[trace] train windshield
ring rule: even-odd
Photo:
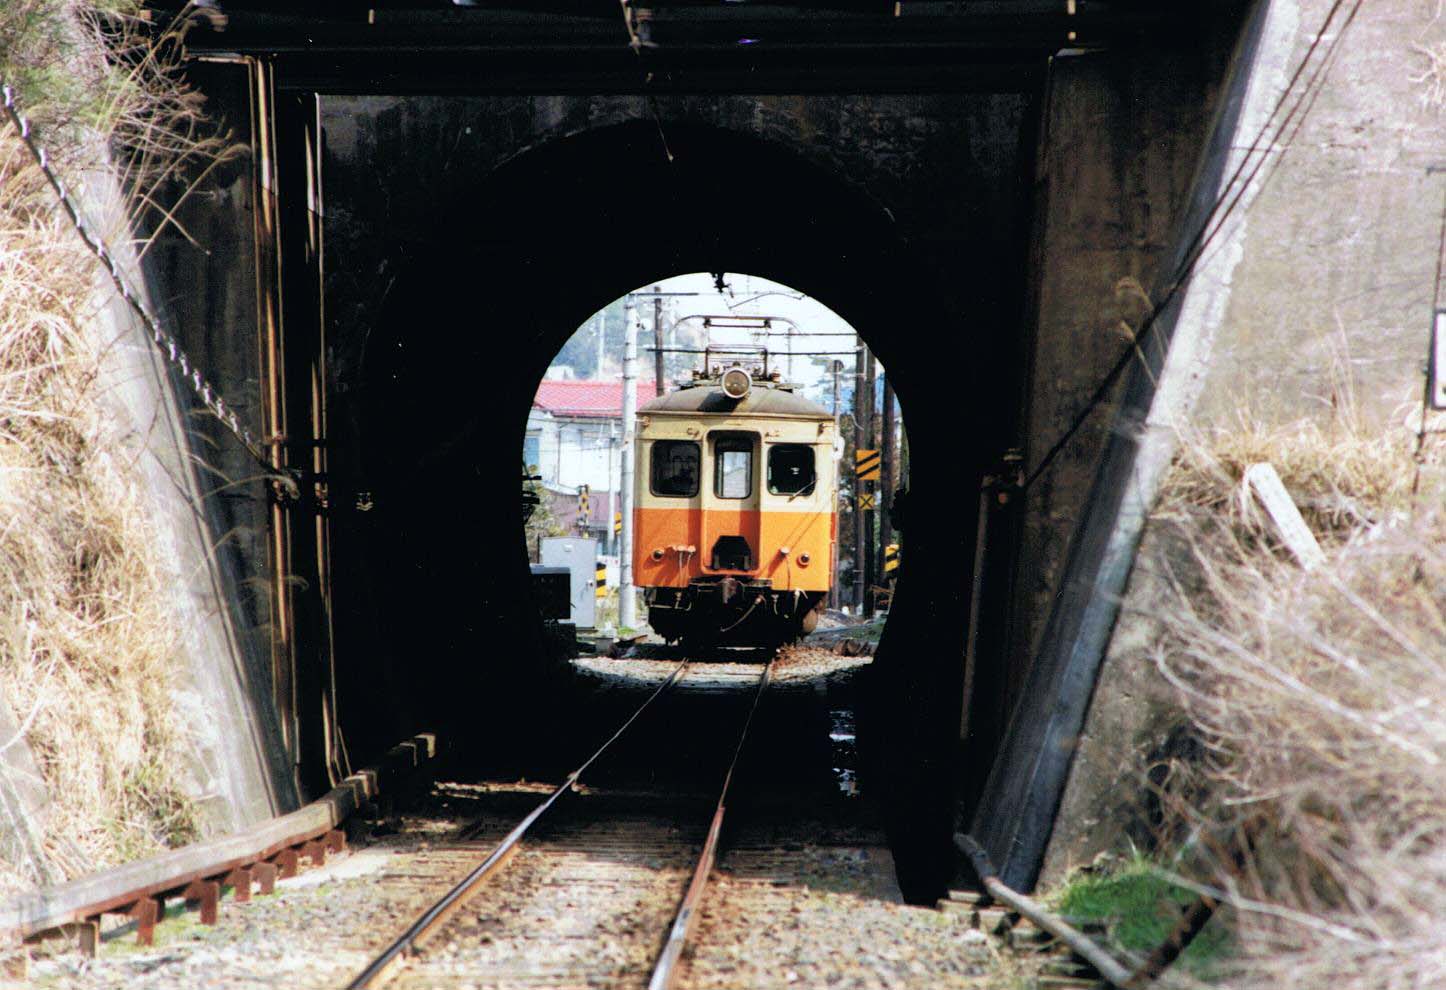
[[[751,493],[752,442],[749,438],[725,437],[716,440],[714,475],[716,496],[720,498],[737,499],[747,498]]]
[[[650,480],[652,494],[659,496],[678,497],[691,497],[697,494],[699,489],[699,470],[701,455],[699,443],[693,441],[659,440],[652,443]]]
[[[774,495],[807,496],[813,492],[816,481],[814,451],[811,446],[803,444],[776,444],[769,449],[767,468],[768,491]]]

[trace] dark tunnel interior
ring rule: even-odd
[[[1019,354],[1027,241],[1022,231],[965,231],[946,251],[922,250],[863,189],[778,145],[704,126],[670,126],[666,153],[652,121],[593,130],[538,146],[475,180],[475,197],[412,228],[426,231],[392,246],[400,264],[385,292],[381,317],[364,338],[360,372],[335,395],[333,471],[338,480],[374,494],[375,509],[334,520],[336,649],[341,655],[378,658],[340,669],[341,717],[353,760],[361,763],[405,733],[432,728],[479,752],[511,738],[539,739],[560,732],[539,688],[558,674],[541,664],[541,630],[530,595],[527,554],[519,519],[516,439],[523,434],[535,384],[567,337],[598,308],[640,285],[684,272],[751,272],[795,287],[824,303],[855,327],[888,369],[909,424],[912,485],[903,529],[912,551],[858,717],[863,772],[887,816],[905,889],[947,876],[956,793],[977,794],[1002,729],[999,701],[1003,673],[983,664],[973,677],[970,741],[958,744],[980,478],[1012,435],[1023,369]],[[638,203],[666,222],[639,222]]]

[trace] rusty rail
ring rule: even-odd
[[[294,812],[274,818],[244,830],[18,896],[0,906],[0,933],[29,942],[59,935],[76,935],[82,950],[93,955],[98,947],[100,918],[105,915],[126,915],[135,921],[140,944],[151,944],[167,898],[180,898],[199,905],[202,924],[215,923],[224,886],[233,888],[235,901],[247,902],[255,884],[263,894],[272,892],[276,880],[296,875],[304,858],[319,866],[329,853],[343,851],[346,839],[339,826],[360,808],[436,754],[436,736],[424,733],[391,749],[376,766],[350,776],[323,797]]]
[[[676,683],[689,664],[685,659],[614,733],[517,825],[504,838],[479,865],[418,917],[416,921],[347,985],[347,990],[361,990],[385,980],[399,967],[421,942],[454,915],[464,903],[479,892],[483,883],[509,861],[527,832],[562,796],[576,787],[582,774],[608,750],[659,696]]]
[[[762,697],[771,680],[773,665],[771,660],[763,671],[748,715],[741,730],[736,748],[724,778],[715,810],[702,851],[666,941],[657,961],[649,982],[649,990],[671,990],[674,984],[675,966],[691,934],[708,880],[715,864],[728,795],[736,768],[746,744],[748,733]]]

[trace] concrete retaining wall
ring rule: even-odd
[[[1446,189],[1446,174],[1427,174],[1446,146],[1446,119],[1423,102],[1427,61],[1419,47],[1442,43],[1446,27],[1428,6],[1401,0],[1372,0],[1344,29],[1342,16],[1322,37],[1313,57],[1325,61],[1318,89],[1278,146],[1272,146],[1243,202],[1204,258],[1191,287],[1151,421],[1165,427],[1185,419],[1198,428],[1229,427],[1243,410],[1266,423],[1332,418],[1349,403],[1371,428],[1385,432],[1417,429]],[[1041,880],[1049,883],[1108,849],[1124,849],[1144,794],[1140,773],[1149,754],[1167,747],[1169,691],[1155,672],[1152,656],[1164,594],[1161,565],[1172,554],[1166,526],[1148,525],[1079,744]],[[1245,156],[1325,20],[1330,4],[1322,0],[1270,0],[1254,67],[1254,82],[1233,143],[1236,162]]]

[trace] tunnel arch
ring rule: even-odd
[[[532,611],[518,514],[515,439],[523,433],[535,383],[566,338],[596,309],[640,284],[691,271],[749,272],[795,287],[824,303],[853,325],[890,372],[910,429],[913,485],[904,530],[910,553],[899,583],[899,598],[871,671],[873,705],[859,714],[868,788],[881,800],[905,896],[921,902],[939,895],[951,873],[957,749],[977,487],[987,454],[988,395],[979,385],[983,370],[963,358],[970,335],[995,331],[986,313],[972,326],[953,314],[887,211],[846,179],[767,141],[702,125],[669,125],[667,158],[654,122],[638,121],[577,133],[523,151],[476,181],[476,196],[396,249],[405,262],[386,293],[380,319],[368,334],[359,382],[344,396],[356,438],[335,468],[375,495],[376,507],[359,523],[362,551],[351,569],[338,561],[338,595],[379,652],[386,670],[351,670],[341,688],[354,724],[384,725],[377,739],[430,726],[489,746],[511,727],[546,725],[541,703],[513,704],[478,719],[478,701],[525,688],[535,702],[549,674],[526,663],[539,652],[541,631],[515,619]],[[366,589],[348,597],[346,574],[365,573]],[[407,625],[380,619],[383,604]]]

